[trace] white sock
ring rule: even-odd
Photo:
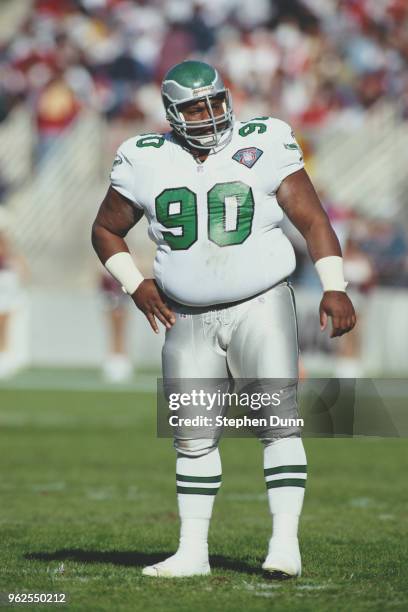
[[[205,518],[183,518],[181,520],[179,546],[177,552],[184,555],[196,557],[208,557],[208,533],[210,520]]]
[[[281,539],[297,538],[298,525],[303,503],[306,478],[306,456],[301,438],[284,438],[272,442],[264,448],[264,472],[268,493],[269,508],[272,516],[273,528],[272,537]]]
[[[191,457],[184,455],[178,455],[176,465],[177,494],[180,520],[181,521],[179,547],[175,554],[161,562],[143,569],[143,575],[148,576],[177,577],[199,575],[207,575],[211,572],[208,560],[208,532],[215,496],[221,484],[221,463],[218,449],[214,449],[208,454],[197,457]]]
[[[177,456],[176,469],[177,491],[179,514],[181,523],[180,530],[180,540],[178,552],[196,557],[208,556],[208,533],[215,497],[221,484],[221,462],[218,449],[214,449],[211,453],[198,457],[190,457],[183,455]]]

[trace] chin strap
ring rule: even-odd
[[[217,143],[212,145],[208,145],[208,148],[205,147],[205,143],[201,143],[201,146],[197,147],[197,150],[205,151],[209,151],[209,155],[210,154],[218,153],[228,145],[232,138],[233,130],[233,125],[221,135]],[[193,139],[189,137],[182,136],[187,143],[189,147],[194,147]]]

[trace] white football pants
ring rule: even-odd
[[[259,295],[238,303],[199,308],[186,306],[167,300],[176,315],[176,322],[170,330],[166,331],[166,337],[162,352],[163,379],[172,385],[174,379],[234,379],[288,379],[292,381],[286,400],[288,410],[283,403],[284,416],[297,417],[296,385],[298,374],[298,357],[297,324],[293,291],[286,280]],[[209,453],[217,446],[221,430],[214,428],[214,432],[205,431],[205,437],[194,435],[194,440],[178,428],[175,432],[175,447],[181,453],[188,456],[199,456]],[[280,437],[300,436],[299,429],[287,429]],[[264,430],[259,436],[265,444],[271,443]]]

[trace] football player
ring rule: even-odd
[[[156,334],[159,320],[167,330],[162,356],[164,381],[192,378],[220,379],[237,378],[298,380],[298,355],[296,319],[293,297],[287,278],[295,268],[294,250],[279,226],[285,213],[303,235],[324,289],[319,311],[322,330],[331,317],[333,338],[352,330],[356,321],[353,306],[346,293],[340,245],[303,165],[302,153],[288,124],[272,117],[258,117],[245,122],[234,119],[230,94],[216,68],[202,62],[186,60],[170,69],[162,82],[162,97],[171,131],[163,134],[155,133],[134,136],[119,146],[111,174],[111,183],[93,225],[93,245],[100,259],[144,314]],[[201,575],[210,573],[207,538],[214,500],[221,483],[221,464],[218,448],[219,429],[193,439],[185,430],[175,434],[177,495],[181,526],[179,548],[173,556],[143,570],[143,575],[171,577]],[[306,478],[306,457],[298,428],[286,429],[279,433],[262,431],[260,438],[264,446],[264,471],[272,520],[272,534],[263,568],[271,577],[284,578],[301,575],[301,562],[297,534]],[[157,244],[153,279],[143,279],[127,247],[124,237],[144,214],[148,218],[150,238]],[[288,385],[284,407],[292,414],[296,404],[296,388]]]

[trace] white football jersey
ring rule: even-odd
[[[284,214],[277,202],[275,195],[284,177],[304,167],[302,153],[288,124],[273,118],[263,117],[235,123],[232,139],[226,147],[200,163],[174,139],[172,133],[140,135],[130,138],[119,147],[112,169],[111,182],[114,189],[133,202],[135,207],[143,209],[149,224],[149,236],[157,245],[154,269],[156,281],[165,294],[177,302],[193,306],[204,306],[241,300],[266,290],[292,273],[295,268],[295,255],[291,244],[279,226]]]

